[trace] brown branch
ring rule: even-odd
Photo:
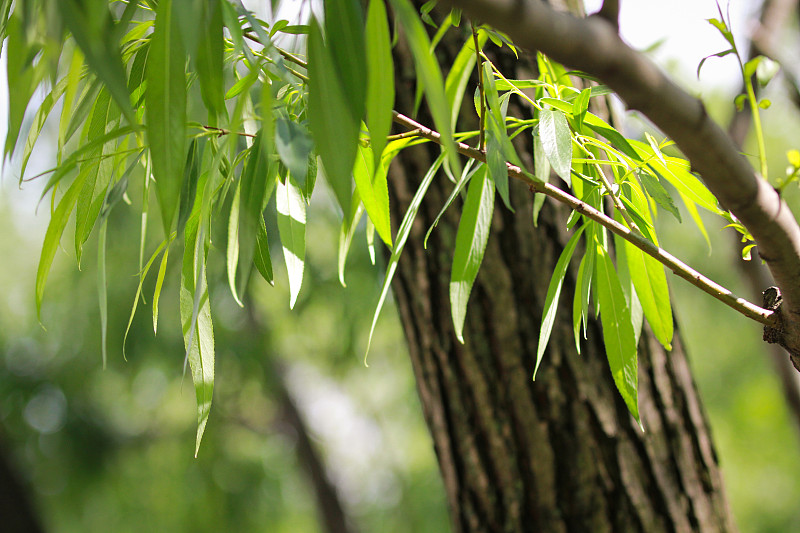
[[[467,16],[479,19],[505,32],[521,47],[540,51],[571,68],[582,70],[600,79],[619,95],[631,109],[639,110],[677,144],[711,191],[750,231],[783,294],[784,340],[789,350],[800,354],[800,228],[791,211],[771,185],[758,176],[724,131],[710,119],[702,102],[677,86],[650,60],[624,43],[610,23],[599,17],[580,18],[554,10],[545,3],[537,0],[448,0],[451,6],[461,8]]]
[[[677,275],[747,317],[766,325],[776,326],[774,313],[735,295],[725,288],[701,274],[672,255],[591,206],[560,189],[550,184],[534,180],[518,167],[506,162],[509,176],[527,184],[532,192],[542,193],[569,207],[590,219],[601,224],[610,231],[631,243],[666,266]],[[393,110],[394,121],[399,124],[418,131],[417,135],[442,145],[440,134]],[[463,143],[456,141],[456,148],[459,153],[484,163],[486,162],[486,153]]]

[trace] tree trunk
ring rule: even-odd
[[[423,238],[453,186],[442,174],[431,185],[406,245],[393,285],[426,420],[432,435],[444,482],[455,532],[587,532],[734,531],[707,422],[678,335],[672,352],[665,352],[645,326],[639,345],[639,398],[644,434],[628,413],[608,370],[599,322],[593,320],[579,356],[574,345],[570,312],[576,271],[569,271],[564,283],[562,303],[537,380],[532,382],[543,303],[553,267],[566,241],[565,211],[547,202],[535,229],[531,222],[531,194],[522,184],[511,183],[515,213],[509,212],[498,198],[485,258],[470,298],[463,346],[455,339],[448,302],[450,270],[459,214],[458,205],[448,211],[430,237],[428,249],[423,249]],[[438,153],[438,147],[423,145],[403,151],[390,169],[393,224],[399,223],[424,173]],[[413,114],[413,65],[401,38],[396,50],[398,112]],[[436,50],[441,65],[450,65],[461,43],[444,41]],[[467,89],[464,109],[472,108],[472,89]],[[418,119],[433,125],[423,105]],[[519,154],[530,169],[530,153]]]

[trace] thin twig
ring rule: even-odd
[[[517,166],[506,163],[509,176],[527,184],[532,192],[542,193],[570,207],[577,212],[598,223],[662,263],[676,274],[746,317],[766,325],[775,326],[777,322],[772,311],[760,307],[740,297],[735,296],[732,292],[698,272],[655,244],[631,231],[623,225],[587,204],[553,185],[535,180]],[[440,134],[401,114],[393,112],[394,122],[420,131],[416,134],[442,145]],[[456,141],[456,148],[459,153],[481,162],[486,162],[486,152]]]
[[[243,132],[233,132],[229,130],[222,128],[207,125],[203,125],[202,128],[207,131],[213,132],[220,136],[226,135],[233,134],[246,137],[255,138],[256,135]]]

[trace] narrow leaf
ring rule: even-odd
[[[146,94],[147,130],[157,195],[160,207],[165,235],[169,235],[179,200],[185,159],[186,86],[185,73],[185,56],[175,14],[172,8],[172,0],[161,0],[158,5],[147,65],[147,90]]]
[[[470,293],[480,267],[490,232],[494,203],[495,189],[493,180],[487,179],[487,173],[479,170],[473,177],[470,182],[457,233],[449,288],[451,311],[456,337],[463,344],[463,330],[466,314],[466,308]]]
[[[316,20],[311,20],[308,42],[308,56],[309,90],[308,113],[311,130],[317,152],[322,160],[325,175],[344,213],[349,213],[352,190],[351,174],[356,155],[360,122],[360,117],[354,117],[349,110],[344,88],[323,40],[319,25]]]
[[[567,268],[576,246],[586,226],[581,226],[571,237],[561,254],[557,262],[547,290],[540,329],[538,343],[536,364],[533,375],[534,380],[541,362],[551,334],[559,301],[560,294]]]
[[[620,282],[611,260],[603,246],[598,244],[596,248],[597,254],[597,288],[606,354],[614,381],[628,409],[639,424],[638,393],[637,356],[634,331],[631,320],[631,312],[626,301]]]
[[[390,248],[392,244],[387,177],[387,166],[380,163],[376,166],[373,161],[375,157],[371,147],[359,146],[353,173],[354,179],[359,196],[369,217],[375,226],[381,238]]]
[[[389,30],[384,0],[370,0],[366,19],[367,97],[366,105],[367,117],[367,127],[370,133],[370,143],[375,154],[373,171],[376,172],[380,161],[380,157],[386,145],[386,138],[390,132],[392,121],[392,109],[394,105],[394,91],[387,88],[394,88],[394,71]]]
[[[276,193],[276,204],[278,223],[278,228],[281,240],[289,278],[290,296],[290,310],[294,307],[303,280],[305,257],[306,205],[301,191],[293,181],[287,176],[285,184],[278,182]]]
[[[199,227],[199,216],[195,215],[188,220],[185,231],[185,246],[181,272],[180,311],[186,354],[191,370],[196,395],[198,428],[197,428],[195,456],[197,456],[210,411],[213,396],[215,353],[213,330],[205,267],[207,249],[205,237]]]

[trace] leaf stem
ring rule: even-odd
[[[542,193],[567,206],[608,229],[634,245],[663,264],[677,275],[743,315],[760,323],[775,327],[777,322],[774,312],[760,307],[734,294],[729,290],[703,275],[671,254],[584,202],[551,184],[534,180],[523,169],[506,162],[509,176],[527,184],[532,192]],[[439,133],[393,110],[393,118],[396,123],[406,127],[418,130],[417,134],[439,144],[443,144]],[[486,152],[457,141],[456,149],[461,154],[481,162],[486,162]]]
[[[221,136],[233,134],[246,137],[255,138],[256,135],[243,132],[233,132],[229,130],[223,128],[206,125],[202,125],[202,129],[206,131],[215,133],[216,135]]]

